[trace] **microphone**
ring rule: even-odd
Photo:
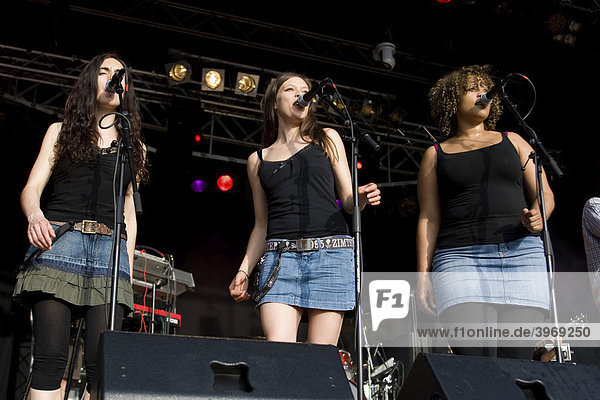
[[[487,105],[491,103],[494,97],[498,95],[510,78],[510,76],[500,80],[500,82],[493,86],[488,92],[484,93],[480,96],[480,98],[479,102],[485,105]]]
[[[109,93],[115,93],[117,89],[120,85],[122,78],[126,71],[125,68],[122,68],[112,76],[111,80],[106,82],[105,86],[105,90]]]
[[[307,92],[302,94],[298,97],[297,104],[301,107],[305,107],[309,106],[312,99],[318,95],[322,88],[326,86],[329,80],[325,80],[318,83],[314,86]]]

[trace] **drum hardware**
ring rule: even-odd
[[[392,357],[386,359],[385,355],[379,347],[376,347],[372,356],[370,347],[367,349],[368,353],[368,362],[365,366],[367,373],[368,380],[364,386],[365,388],[364,392],[368,395],[368,400],[391,400],[395,399],[398,392],[399,392],[403,377],[403,367],[402,374],[400,374],[402,363],[396,360]],[[376,355],[378,359],[385,360],[380,364],[375,366],[373,360]]]
[[[386,361],[382,364],[373,369],[372,374],[372,378],[376,378],[382,374],[382,373],[386,372],[391,368],[394,366],[394,358],[392,357]]]
[[[556,347],[554,340],[548,341],[549,342],[542,340],[536,344],[533,359],[545,362],[557,362]],[[588,320],[587,314],[581,313],[574,317],[570,318],[570,322],[564,325],[564,329],[569,329],[573,327],[583,327]],[[569,343],[561,341],[560,347],[562,355],[562,362],[569,363],[575,364],[572,357],[575,351],[572,351]]]
[[[399,366],[403,364],[392,357],[378,365],[373,365],[373,356],[367,347],[368,354],[367,363],[362,365],[365,372],[366,381],[363,384],[363,394],[365,400],[393,400],[400,389],[400,383],[404,373],[400,374]],[[354,399],[356,399],[358,395],[356,380],[357,373],[355,365],[349,352],[339,348],[340,358],[353,393]],[[381,355],[380,349],[375,349],[375,353]]]
[[[340,349],[339,352],[341,360],[346,376],[349,381],[355,381],[356,379],[357,372],[352,360],[351,355],[348,351]]]

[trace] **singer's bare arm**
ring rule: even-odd
[[[510,131],[507,136],[516,149],[521,161],[521,165],[525,167],[523,174],[525,192],[530,205],[530,208],[522,210],[522,221],[526,228],[533,232],[540,231],[543,227],[542,218],[538,201],[536,178],[536,169],[533,160],[528,159],[533,151],[532,146],[519,135]],[[549,184],[545,171],[542,166],[542,182],[546,217],[549,218],[555,208],[554,196]]]
[[[343,142],[338,132],[333,129],[325,129],[326,133],[333,143],[335,153],[330,158],[332,164],[334,176],[336,192],[340,200],[342,206],[345,211],[349,213],[353,213],[354,205],[353,192],[351,174]],[[360,211],[368,204],[374,206],[379,205],[381,200],[380,191],[375,183],[369,183],[358,188],[358,196]]]
[[[422,160],[419,171],[417,192],[420,210],[417,227],[417,235],[416,239],[417,251],[417,269],[419,277],[417,296],[419,303],[424,310],[430,314],[434,314],[435,302],[432,291],[431,283],[427,274],[431,269],[432,260],[440,225],[440,209],[437,178],[436,167],[437,169],[437,157],[435,148],[431,146],[426,151]]]
[[[237,301],[249,300],[250,296],[248,289],[249,283],[248,278],[264,252],[267,227],[267,220],[268,210],[266,196],[262,188],[258,174],[259,159],[256,151],[248,157],[247,172],[252,192],[255,219],[253,228],[247,246],[246,252],[237,272],[229,287],[230,295]]]
[[[52,243],[52,238],[55,237],[53,228],[45,217],[40,207],[40,199],[50,177],[54,164],[54,149],[62,124],[60,123],[53,123],[48,129],[46,133],[36,160],[32,168],[27,182],[22,191],[20,199],[22,210],[28,221],[28,228],[27,232],[30,243],[36,247],[45,250],[50,250]]]

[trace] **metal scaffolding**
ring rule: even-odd
[[[200,130],[204,140],[208,140],[210,144],[206,152],[194,152],[194,156],[240,162],[244,162],[245,157],[236,157],[240,148],[258,148],[260,144],[260,102],[263,96],[259,93],[256,97],[238,96],[231,87],[221,92],[202,91],[201,82],[192,81],[182,85],[169,85],[167,75],[131,68],[130,73],[140,103],[144,130],[149,131],[168,132],[169,126],[170,108],[182,102],[198,109],[197,117],[208,113],[208,118],[203,118]],[[82,59],[4,45],[0,45],[0,85],[3,99],[61,118],[65,101],[69,91],[88,61]],[[360,121],[381,146],[379,167],[387,173],[389,183],[398,177],[415,177],[422,154],[426,148],[434,142],[439,135],[436,128],[404,120],[394,124],[375,119]],[[390,99],[390,95],[353,88],[338,87],[348,104],[355,100],[361,103],[366,94],[375,99],[380,98]],[[278,71],[268,71],[261,68],[237,64],[201,56],[202,61],[216,63],[234,68],[243,68],[261,72],[266,79],[276,75]],[[326,120],[328,125],[344,129],[343,123],[332,120],[328,111],[321,107],[318,114],[321,119]],[[150,150],[154,143],[148,142]]]
[[[383,69],[373,58],[373,46],[204,9],[191,5],[162,0],[144,1],[114,1],[98,2],[75,0],[67,4],[68,12],[181,35],[276,54],[300,58],[302,62],[335,67],[339,70],[358,71],[393,80],[401,80],[426,87],[437,77],[449,70],[449,66],[423,61],[409,54],[396,51],[397,66],[392,70]],[[200,151],[194,151],[193,156],[243,163],[251,149],[259,148],[261,127],[260,114],[261,91],[255,97],[236,94],[232,83],[220,92],[203,91],[201,82],[193,80],[181,85],[172,85],[166,74],[132,68],[129,72],[139,99],[144,131],[168,133],[170,116],[174,107],[183,103],[198,120],[203,141],[210,143]],[[60,117],[69,91],[88,61],[83,59],[0,44],[0,87],[5,100]],[[440,137],[435,127],[404,119],[391,121],[388,114],[359,119],[358,123],[374,137],[382,147],[376,156],[378,169],[385,173],[385,180],[390,184],[397,180],[415,179],[423,151]],[[195,66],[202,64],[220,65],[230,71],[243,71],[260,74],[262,82],[267,82],[279,73],[262,65],[250,65],[178,51],[176,56],[193,61]],[[336,85],[348,107],[356,112],[367,98],[376,104],[390,106],[397,103],[396,96],[361,88]],[[344,121],[336,120],[323,104],[319,108],[319,119],[344,133]],[[50,0],[35,0],[42,7],[51,5]],[[147,135],[149,149],[153,152],[153,144]]]

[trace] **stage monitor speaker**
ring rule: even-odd
[[[554,362],[545,362],[524,360],[421,353],[417,357],[406,378],[399,395],[398,400],[518,400],[522,399],[531,400],[588,400],[600,397],[600,371],[596,366],[586,365],[561,364]]]
[[[101,336],[99,352],[98,386],[91,391],[94,399],[258,399],[353,399],[351,387],[343,368],[338,349],[332,346],[297,343],[283,343],[251,340],[164,335],[106,331]]]

